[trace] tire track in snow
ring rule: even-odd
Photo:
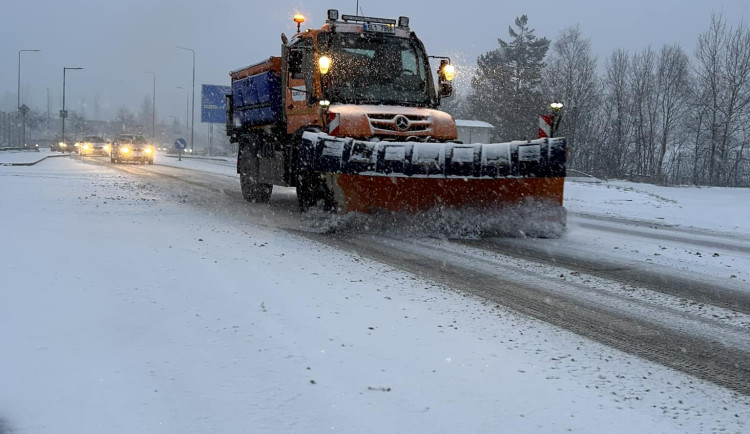
[[[358,254],[458,290],[470,293],[612,347],[681,371],[746,395],[750,395],[750,348],[742,343],[742,331],[735,329],[733,342],[722,342],[720,338],[695,335],[690,329],[673,329],[657,322],[645,322],[641,319],[593,304],[583,303],[578,299],[553,291],[545,290],[539,280],[527,273],[528,279],[532,284],[508,280],[464,264],[442,251],[435,257],[405,248],[401,241],[366,237],[300,233],[310,239]],[[503,265],[497,262],[498,269]]]

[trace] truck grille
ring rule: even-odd
[[[375,133],[404,133],[427,132],[431,130],[432,120],[430,116],[393,114],[369,114],[368,119],[372,128]]]

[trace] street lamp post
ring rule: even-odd
[[[153,83],[152,104],[152,139],[156,140],[155,139],[155,85],[156,75],[154,72],[148,71],[144,71],[144,73],[151,74],[152,74],[153,78]]]
[[[191,107],[192,105],[191,125],[190,142],[191,151],[193,151],[194,143],[194,114],[195,80],[195,51],[190,48],[179,46],[175,46],[175,48],[190,51],[192,54],[192,102]]]
[[[61,137],[62,143],[67,144],[65,141],[65,120],[67,116],[67,113],[65,109],[65,99],[66,77],[66,70],[80,70],[85,68],[79,67],[63,67],[63,92],[62,105],[62,109],[60,114],[62,119],[62,128]]]
[[[558,102],[552,102],[550,106],[552,113],[551,117],[550,134],[550,138],[554,137],[555,134],[559,126],[561,119],[560,113],[563,107],[563,104]]]
[[[21,84],[21,53],[24,52],[39,52],[42,50],[34,49],[23,49],[18,51],[18,79],[17,104],[17,108],[20,108],[21,104],[21,96],[20,92]]]
[[[21,110],[21,52],[37,52],[42,51],[37,49],[23,49],[18,51],[18,77],[17,100],[17,109],[21,112],[23,125],[22,132],[21,143],[18,145],[23,146],[25,143],[26,137],[26,133],[25,129],[26,125],[26,110]]]
[[[49,87],[46,88],[47,92],[47,124],[46,128],[47,130],[49,129],[50,119],[50,98]]]
[[[181,89],[185,90],[186,94],[186,134],[188,133],[189,115],[189,94],[187,89],[183,87],[179,86],[177,86],[178,89]]]

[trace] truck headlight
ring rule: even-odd
[[[329,70],[331,65],[331,61],[330,57],[326,56],[321,56],[318,61],[320,73],[323,74],[327,74]]]
[[[120,152],[124,154],[128,153],[129,151],[130,150],[126,147],[122,147],[121,149],[120,147]]]
[[[145,148],[144,152],[147,154],[151,154],[153,152],[152,149],[153,148],[147,148],[149,147]]]
[[[83,150],[88,150],[89,148],[88,144],[84,144],[82,147]]]

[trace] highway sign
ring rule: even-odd
[[[206,123],[217,123],[226,124],[226,95],[231,93],[231,86],[211,85],[202,84],[201,107],[201,122]]]

